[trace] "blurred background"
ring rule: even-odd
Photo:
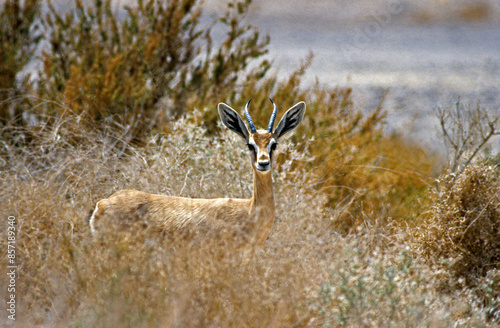
[[[387,112],[387,130],[401,132],[434,151],[442,148],[441,140],[435,136],[437,122],[432,114],[436,107],[448,107],[459,99],[474,106],[478,103],[494,112],[500,112],[500,2],[493,0],[476,1],[470,0],[415,1],[399,0],[356,1],[336,0],[306,1],[300,0],[274,1],[254,0],[246,20],[271,37],[268,57],[274,60],[274,67],[284,76],[297,67],[302,59],[312,52],[315,58],[306,73],[304,83],[313,84],[316,78],[322,83],[331,86],[351,86],[357,103],[368,111],[372,111],[387,92],[384,108]],[[225,10],[227,2],[210,0],[206,2],[207,12],[216,15]]]
[[[383,108],[387,112],[385,130],[390,133],[394,132],[418,142],[430,151],[443,151],[442,138],[438,137],[438,122],[432,114],[436,108],[453,106],[458,100],[470,107],[478,106],[493,113],[500,112],[500,2],[496,0],[451,0],[429,1],[389,0],[328,0],[305,1],[301,0],[275,1],[256,0],[251,3],[243,21],[257,28],[261,34],[271,36],[264,57],[272,62],[271,71],[284,80],[312,54],[313,59],[301,79],[301,86],[305,88],[313,86],[316,81],[323,87],[351,87],[356,106],[367,113],[375,110],[384,98]],[[205,0],[199,27],[209,26],[226,12],[231,1]],[[213,30],[214,53],[226,34],[225,25],[215,25]],[[57,11],[67,12],[75,5],[73,0],[53,0],[53,4]],[[113,3],[125,18],[124,4],[136,5],[136,1],[117,0]],[[493,149],[500,149],[500,140],[492,140]],[[83,0],[83,4],[92,4],[91,0]],[[34,62],[29,68],[36,71]]]

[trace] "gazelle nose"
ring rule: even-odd
[[[258,164],[262,166],[266,166],[269,165],[269,160],[260,160],[259,159]]]
[[[257,163],[256,167],[258,171],[267,171],[271,169],[270,161],[269,158],[262,158],[257,161]]]

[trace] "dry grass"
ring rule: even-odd
[[[484,164],[466,167],[463,173],[457,177],[449,173],[442,176],[440,183],[441,190],[436,194],[431,214],[425,224],[421,241],[424,254],[440,259],[453,259],[449,265],[454,275],[467,279],[485,276],[490,269],[500,269],[500,183],[498,172],[494,167]]]
[[[279,327],[305,326],[318,327],[365,327],[369,326],[446,327],[450,325],[484,327],[494,325],[486,320],[488,308],[478,302],[478,294],[443,294],[438,289],[428,266],[408,250],[405,244],[406,232],[389,233],[383,225],[367,224],[342,237],[330,228],[342,210],[322,212],[327,198],[312,188],[313,176],[306,172],[287,174],[294,161],[308,161],[307,152],[297,152],[292,144],[282,144],[280,148],[289,154],[274,174],[278,218],[264,250],[251,255],[229,254],[215,241],[209,240],[195,244],[180,240],[160,240],[137,233],[137,239],[126,241],[111,237],[99,245],[92,241],[87,222],[88,214],[96,201],[121,188],[134,188],[146,191],[195,197],[248,197],[251,186],[250,166],[244,147],[229,133],[220,138],[206,136],[204,129],[187,120],[179,120],[169,137],[155,136],[143,147],[132,146],[119,128],[96,133],[81,128],[76,117],[71,117],[33,135],[29,144],[13,138],[2,140],[1,206],[5,209],[1,223],[3,232],[7,215],[14,215],[18,221],[17,254],[20,265],[17,292],[19,299],[16,325],[44,327]],[[1,286],[5,286],[6,276],[0,275]],[[6,238],[2,234],[1,247],[5,249]],[[19,137],[21,132],[3,131]],[[0,296],[5,297],[6,290],[2,288]]]
[[[435,269],[433,274],[443,289],[450,291],[460,290],[472,295],[475,301],[486,307],[490,319],[500,320],[500,186],[498,167],[491,166],[484,162],[480,162],[472,166],[467,166],[459,176],[449,172],[443,175],[440,180],[440,190],[434,194],[434,203],[426,219],[416,235],[415,247],[431,264]]]
[[[307,56],[301,65],[284,80],[270,70],[273,64],[261,56],[267,52],[268,37],[260,35],[258,29],[249,25],[246,17],[251,1],[229,3],[226,13],[207,26],[200,21],[199,0],[167,1],[158,0],[138,1],[130,9],[114,7],[111,0],[86,2],[74,0],[75,7],[64,16],[52,7],[47,15],[38,7],[37,16],[48,31],[32,42],[31,47],[43,44],[47,47],[36,60],[43,64],[40,73],[15,83],[0,73],[0,80],[9,80],[0,114],[1,137],[18,138],[18,134],[9,132],[15,125],[23,137],[10,146],[14,149],[23,144],[41,144],[46,151],[32,158],[44,169],[48,166],[66,168],[65,164],[55,165],[50,162],[66,160],[72,156],[58,156],[61,144],[96,143],[109,151],[109,155],[124,158],[137,150],[126,148],[131,143],[145,145],[154,133],[171,133],[171,122],[194,108],[215,108],[218,101],[225,101],[240,109],[252,97],[252,114],[258,125],[269,120],[270,96],[278,105],[280,113],[300,100],[306,101],[308,114],[293,138],[301,151],[307,148],[313,160],[292,165],[294,172],[312,172],[303,182],[312,185],[328,197],[327,205],[337,216],[330,229],[348,234],[369,217],[388,223],[418,217],[423,197],[435,164],[434,158],[414,145],[403,142],[399,137],[387,138],[382,132],[384,113],[382,101],[374,112],[367,115],[354,105],[351,88],[328,88],[319,81],[307,88],[302,88],[304,75],[312,60],[312,55]],[[90,139],[78,133],[59,133],[61,140],[39,140],[38,132],[57,131],[65,117],[80,120],[78,129],[87,131],[116,129],[115,137],[109,139],[107,132]],[[177,163],[171,167],[187,174],[186,179],[176,181],[182,186],[176,191],[193,196],[210,196],[202,182],[188,191],[190,178],[201,162],[187,158],[185,164]],[[115,174],[126,174],[129,181],[137,173],[127,167],[120,172],[109,172],[109,178],[120,183],[106,186],[111,191],[130,185],[130,188],[160,186],[152,176],[152,184],[131,185],[116,179]],[[219,134],[217,110],[207,111],[193,119],[205,127],[209,134]],[[22,71],[23,61],[18,59],[19,52],[12,50],[8,54],[13,61],[19,61],[15,75]],[[247,187],[233,179],[229,185],[238,185],[237,195],[243,195]],[[167,142],[163,149],[173,155],[167,160],[175,161],[174,148]],[[211,186],[212,190],[229,195],[227,187]],[[171,193],[173,183],[165,182],[162,193]],[[12,27],[6,31],[23,39],[21,31]],[[200,179],[209,178],[217,173],[205,170]],[[149,164],[138,161],[139,170],[150,169]],[[101,159],[92,155],[96,160],[113,165],[108,157]],[[297,142],[306,135],[315,142]],[[79,179],[79,174],[72,173],[70,179]],[[85,148],[81,157],[86,158],[86,151],[96,151]],[[224,38],[217,44],[215,34]],[[102,198],[110,194],[101,191]],[[286,154],[281,161],[291,158]],[[106,179],[99,174],[96,179]],[[0,10],[9,13],[6,7]]]
[[[319,82],[308,90],[299,87],[311,56],[284,82],[268,72],[272,64],[263,58],[269,39],[243,23],[250,1],[233,3],[225,15],[216,19],[226,32],[220,51],[212,54],[211,29],[199,30],[198,0],[169,1],[151,0],[122,20],[111,9],[111,1],[96,1],[88,6],[77,0],[77,10],[63,18],[53,10],[41,21],[53,34],[43,36],[50,49],[42,54],[44,67],[36,88],[26,80],[18,86],[13,77],[26,65],[18,49],[34,50],[39,41],[21,37],[29,29],[6,25],[7,31],[28,43],[18,48],[7,48],[7,69],[0,72],[6,82],[0,114],[0,232],[7,231],[9,215],[16,218],[17,322],[8,321],[6,311],[0,315],[0,326],[37,327],[351,327],[494,327],[499,321],[498,226],[498,170],[474,168],[452,183],[446,177],[438,198],[428,191],[436,159],[397,136],[389,137],[382,134],[383,104],[367,116],[354,107],[350,89],[325,88]],[[120,189],[136,189],[153,193],[194,197],[250,197],[252,176],[248,155],[236,137],[222,129],[215,111],[205,110],[173,123],[165,122],[194,108],[214,108],[217,101],[226,101],[239,109],[251,96],[254,121],[267,122],[270,95],[279,105],[280,113],[295,101],[306,100],[309,114],[289,142],[281,142],[273,175],[277,202],[276,222],[263,250],[248,254],[232,253],[222,240],[197,238],[192,242],[173,237],[161,239],[140,230],[125,240],[118,232],[97,243],[90,236],[88,217],[96,202]],[[8,275],[0,272],[0,298],[7,299]],[[0,234],[0,249],[7,251],[7,234]],[[7,256],[2,256],[2,268],[6,268]],[[29,19],[31,10],[19,15]]]

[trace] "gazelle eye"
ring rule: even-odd
[[[255,147],[251,144],[247,144],[247,146],[249,150],[250,151],[255,152]]]
[[[276,150],[277,146],[277,143],[272,143],[270,146],[271,151],[272,151]]]

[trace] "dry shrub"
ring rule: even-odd
[[[227,13],[202,27],[200,0],[166,1],[155,0],[133,1],[130,7],[114,6],[110,0],[89,2],[74,0],[74,6],[65,16],[49,5],[46,15],[40,15],[40,22],[48,32],[42,36],[45,45],[40,59],[44,66],[37,78],[37,88],[31,88],[28,82],[18,100],[6,99],[9,106],[16,109],[15,124],[18,129],[26,129],[21,133],[7,133],[9,123],[2,131],[4,138],[24,136],[14,147],[39,143],[38,139],[46,129],[57,129],[62,120],[78,118],[87,131],[103,130],[107,139],[105,148],[111,156],[123,156],[130,142],[143,145],[151,141],[151,133],[172,133],[172,120],[194,109],[215,108],[218,101],[226,101],[239,110],[252,97],[251,113],[258,125],[266,126],[271,111],[270,96],[278,104],[280,115],[299,100],[307,101],[307,116],[291,140],[310,153],[310,160],[301,162],[295,160],[288,171],[298,175],[308,172],[314,179],[305,180],[328,197],[326,206],[334,213],[331,228],[346,234],[374,215],[381,224],[400,222],[417,217],[422,204],[418,201],[427,188],[425,177],[431,176],[435,160],[417,147],[396,136],[388,138],[381,133],[384,114],[381,102],[374,112],[367,114],[355,107],[350,88],[328,88],[318,83],[308,88],[303,87],[303,74],[312,62],[312,54],[305,58],[301,66],[284,80],[268,71],[273,64],[261,57],[266,53],[269,38],[260,36],[258,29],[247,24],[245,19],[251,0],[229,2]],[[207,134],[217,134],[222,130],[217,127],[219,119],[216,110],[207,110],[192,119],[205,125]],[[78,133],[61,134],[65,136],[59,142],[67,142],[74,146],[88,141]],[[186,160],[186,186],[197,164]],[[52,165],[46,155],[40,166]],[[215,45],[215,35],[221,35],[220,45]],[[163,149],[176,148],[167,142]],[[169,193],[168,186],[158,192]],[[108,129],[122,132],[107,134]],[[201,190],[194,188],[192,195]]]
[[[161,2],[150,0],[130,9],[128,19],[118,20],[110,1],[95,1],[88,7],[78,0],[74,13],[63,17],[52,9],[43,23],[53,22],[61,28],[50,29],[51,50],[44,54],[44,70],[36,97],[25,92],[22,105],[37,104],[13,114],[30,122],[3,122],[0,133],[0,205],[5,216],[0,221],[0,231],[5,231],[7,215],[15,216],[17,223],[17,257],[19,269],[16,292],[19,297],[17,323],[21,326],[66,327],[272,326],[396,326],[400,321],[411,327],[446,326],[460,318],[456,326],[488,326],[482,318],[495,315],[496,271],[489,270],[485,277],[478,280],[481,290],[452,297],[440,295],[428,280],[436,277],[409,255],[401,254],[406,236],[392,223],[416,217],[424,204],[418,201],[426,188],[426,178],[433,169],[434,160],[397,136],[387,137],[382,134],[383,104],[367,116],[354,107],[350,89],[326,88],[318,84],[308,90],[298,87],[312,56],[284,82],[268,75],[269,61],[253,62],[264,53],[268,38],[261,39],[257,30],[242,23],[250,1],[233,3],[220,21],[228,30],[219,52],[213,52],[210,27],[205,31],[198,29],[199,7],[195,0]],[[112,235],[98,244],[91,239],[87,219],[96,202],[120,189],[136,189],[153,193],[207,198],[224,197],[250,197],[252,176],[247,151],[234,134],[222,133],[213,102],[225,99],[237,109],[253,96],[251,115],[261,127],[269,121],[271,95],[282,112],[300,99],[308,103],[308,115],[288,142],[282,141],[273,176],[277,203],[276,223],[263,251],[246,254],[232,253],[217,240],[199,239],[196,243],[175,238],[159,239],[142,232],[127,240]],[[163,121],[197,107],[210,109],[166,125]],[[421,233],[424,245],[435,245],[434,231]],[[7,276],[0,273],[0,286],[6,286]],[[6,239],[2,233],[0,248],[6,249]],[[474,200],[485,194],[479,186]],[[472,224],[466,235],[477,231]],[[4,299],[7,291],[1,287],[0,294]],[[156,130],[166,134],[151,135]]]
[[[274,172],[277,218],[264,250],[247,254],[229,252],[217,239],[195,243],[175,238],[160,239],[137,231],[135,238],[125,241],[112,235],[101,243],[94,242],[89,234],[88,216],[96,201],[120,189],[129,188],[166,194],[196,197],[248,197],[251,186],[251,171],[248,155],[237,136],[227,133],[220,137],[208,137],[204,128],[192,123],[195,118],[181,119],[172,126],[172,133],[167,136],[154,136],[142,147],[132,145],[125,126],[121,131],[118,126],[99,132],[90,132],[76,116],[56,120],[55,124],[40,128],[31,143],[23,143],[22,138],[3,139],[0,201],[5,214],[15,216],[17,221],[17,260],[20,268],[15,292],[19,299],[17,325],[34,327],[156,327],[187,326],[192,327],[359,326],[376,323],[393,325],[399,320],[411,327],[428,326],[447,326],[457,318],[462,318],[465,326],[484,321],[480,310],[462,316],[454,307],[464,302],[464,298],[442,297],[424,277],[433,277],[410,255],[399,255],[404,246],[394,237],[377,227],[342,237],[331,229],[331,224],[322,213],[328,198],[315,190],[313,171],[289,170],[311,160],[309,154],[284,141],[280,145],[279,165]],[[0,286],[6,286],[7,275],[0,275]],[[0,248],[5,249],[6,239],[2,233]],[[332,220],[343,213],[327,213]],[[6,219],[2,218],[0,228],[5,232]],[[0,296],[5,297],[6,290],[2,288]]]
[[[454,322],[449,313],[443,311],[447,301],[436,294],[432,292],[432,285],[426,277],[428,269],[415,261],[406,251],[394,252],[387,252],[376,249],[367,255],[358,248],[352,248],[352,242],[335,257],[336,267],[331,266],[329,277],[321,286],[318,300],[315,304],[315,308],[318,312],[318,316],[324,323],[324,327],[340,326],[355,327],[417,327],[422,326],[445,327]]]
[[[306,302],[309,290],[315,287],[324,267],[324,254],[305,245],[313,239],[309,235],[322,225],[320,215],[309,216],[322,208],[322,199],[314,195],[309,186],[298,183],[301,176],[292,181],[279,171],[275,172],[275,181],[284,187],[277,195],[278,222],[265,252],[250,255],[228,253],[217,240],[207,240],[198,244],[174,239],[161,240],[138,233],[134,240],[124,241],[119,238],[109,238],[101,244],[94,243],[90,237],[87,218],[96,201],[121,188],[135,188],[146,191],[197,197],[248,197],[252,178],[248,155],[236,137],[228,134],[224,140],[206,137],[203,128],[194,126],[186,120],[178,120],[168,138],[156,136],[144,147],[115,144],[121,131],[108,131],[109,135],[93,133],[78,128],[80,123],[74,118],[60,121],[58,128],[39,132],[37,143],[17,148],[4,158],[1,199],[5,213],[15,216],[18,222],[17,253],[20,270],[16,292],[21,300],[18,307],[18,323],[37,326],[122,327],[214,326],[264,326],[305,324],[309,320],[310,310]],[[66,141],[69,135],[86,141],[75,145]],[[1,238],[2,248],[7,239]],[[1,275],[2,287],[6,278]]]
[[[445,271],[448,278],[447,284],[457,287],[461,284],[470,285],[476,284],[478,278],[485,277],[490,270],[498,270],[500,266],[500,184],[498,169],[483,163],[466,167],[463,173],[458,176],[448,173],[443,175],[439,181],[440,190],[435,196],[433,206],[427,220],[420,228],[417,240],[420,251],[436,265]]]
[[[436,159],[424,150],[396,135],[386,136],[382,131],[385,114],[382,101],[372,113],[364,113],[355,106],[350,89],[322,89],[319,85],[309,93],[308,112],[304,121],[298,128],[295,138],[310,137],[309,150],[314,159],[302,167],[314,172],[316,180],[311,182],[328,197],[327,206],[336,211],[341,209],[342,214],[332,220],[332,228],[342,233],[347,233],[368,221],[373,225],[377,221],[382,225],[388,225],[395,222],[399,224],[418,216],[425,198],[421,197],[428,188],[429,179],[435,167]]]
[[[473,304],[484,312],[484,317],[491,322],[496,323],[500,322],[500,269],[489,269],[485,276],[477,279],[476,286],[466,291],[466,293]]]
[[[276,77],[269,78],[261,85],[250,84],[242,91],[246,92],[239,98],[234,108],[242,108],[248,99],[252,98],[250,111],[255,122],[262,125],[267,124],[272,107],[268,98],[271,94],[279,109],[278,117],[298,100],[304,100],[307,104],[307,110],[303,121],[290,139],[297,144],[297,149],[310,153],[310,160],[294,163],[291,167],[292,172],[310,172],[313,178],[306,181],[327,197],[326,207],[337,215],[331,221],[331,228],[346,235],[374,216],[380,225],[401,224],[419,217],[422,207],[426,206],[427,197],[423,197],[428,188],[438,160],[416,144],[408,141],[397,135],[385,136],[382,131],[385,114],[382,101],[372,113],[365,113],[355,106],[351,88],[329,88],[318,83],[308,89],[298,88],[302,76],[313,57],[308,57],[298,69],[285,81],[277,81]],[[206,111],[203,117],[205,122],[217,122],[216,111]],[[286,154],[277,161],[293,158]]]
[[[477,289],[467,289],[453,293],[443,293],[441,281],[436,278],[436,268],[430,265],[397,238],[409,239],[409,235],[400,231],[401,235],[390,235],[369,227],[358,228],[356,233],[352,233],[344,237],[340,237],[335,241],[342,245],[328,260],[328,277],[322,281],[317,292],[317,297],[311,305],[313,312],[312,326],[331,327],[498,327],[499,311],[499,280],[498,270],[490,270],[487,277],[481,279]]]

